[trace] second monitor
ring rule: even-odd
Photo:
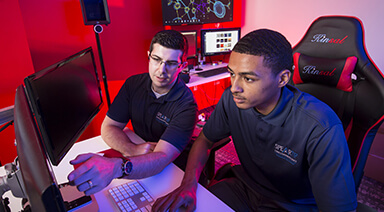
[[[197,58],[197,31],[181,31],[181,35],[182,33],[186,38],[188,42],[188,46],[187,59]]]
[[[202,29],[201,32],[201,48],[202,52],[201,53],[203,57],[206,56],[211,56],[216,55],[227,54],[231,52],[235,44],[239,41],[240,37],[240,28],[222,28],[218,29]]]

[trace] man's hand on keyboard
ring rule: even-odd
[[[182,183],[178,188],[167,195],[156,200],[152,207],[152,211],[157,212],[163,212],[167,211],[171,212],[180,211],[179,209],[182,209],[182,211],[193,212],[196,208],[196,196],[197,182],[193,182],[191,183]]]
[[[114,178],[121,177],[122,172],[121,168],[122,160],[121,158],[109,158],[101,156],[96,154],[89,153],[79,155],[73,160],[69,162],[77,168],[68,175],[68,179],[71,185],[77,186],[78,190],[85,193],[86,195],[90,195],[95,193],[101,190],[110,184],[110,183]]]

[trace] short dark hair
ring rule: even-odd
[[[292,49],[291,45],[283,35],[278,32],[272,30],[266,29],[261,29],[250,32],[246,35],[240,39],[233,49],[234,52],[264,57],[264,66],[271,68],[273,73],[277,74],[283,70],[287,69],[291,70],[293,64]]]
[[[164,47],[177,50],[181,50],[183,53],[181,60],[185,61],[188,49],[188,42],[185,36],[179,32],[174,30],[164,30],[157,33],[156,34],[153,38],[151,42],[149,51],[152,52],[154,43],[157,43]]]

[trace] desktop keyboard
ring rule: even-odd
[[[108,191],[114,201],[116,205],[120,210],[121,212],[138,211],[142,212],[145,211],[151,211],[151,207],[154,200],[148,193],[141,184],[137,181],[132,181],[125,183],[109,189]]]
[[[226,66],[225,67],[221,67],[212,69],[205,71],[203,71],[196,74],[200,77],[208,77],[223,73],[227,72],[228,70]]]

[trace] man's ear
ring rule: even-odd
[[[288,85],[289,79],[290,81],[291,72],[288,70],[286,69],[282,71],[279,74],[279,87],[284,87],[287,83]]]
[[[147,51],[147,55],[149,58],[150,54],[150,51]]]

